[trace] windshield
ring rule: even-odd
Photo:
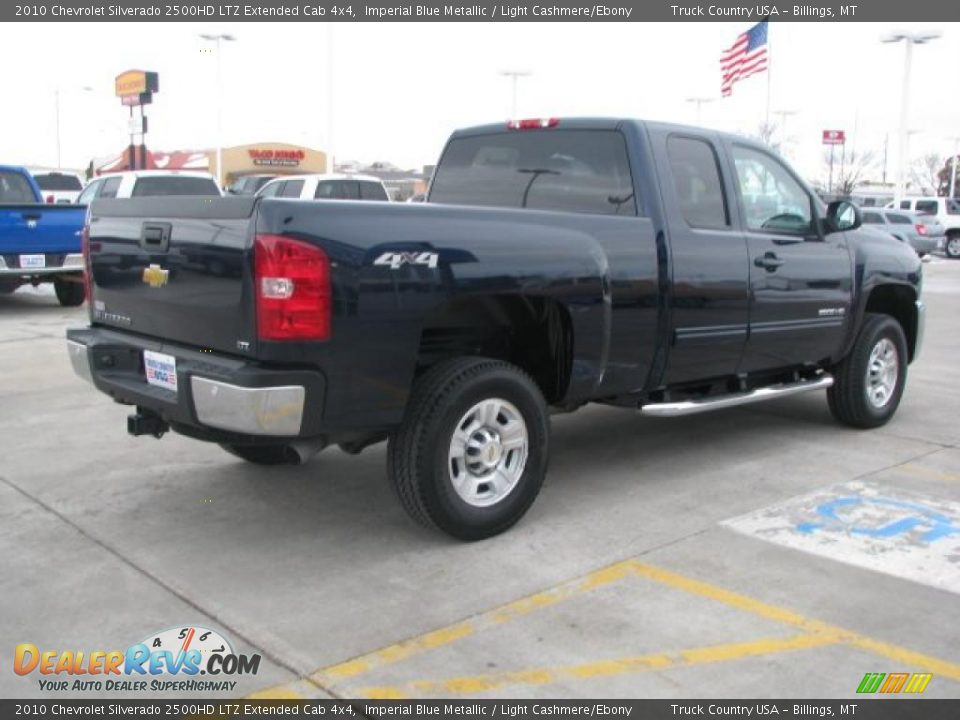
[[[0,171],[0,203],[36,203],[37,201],[32,189],[26,178],[22,175],[18,173]]]
[[[56,173],[50,173],[48,174],[35,174],[34,178],[41,189],[45,191],[73,191],[78,192],[82,190],[82,183],[76,176]]]

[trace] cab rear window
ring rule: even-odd
[[[455,138],[448,144],[434,177],[429,198],[432,203],[473,205],[533,209],[609,215],[637,215],[637,209],[624,138],[617,130],[551,130],[519,131]]]
[[[41,190],[48,191],[74,191],[79,192],[82,188],[82,182],[75,176],[56,173],[50,173],[48,174],[35,174],[34,178]]]
[[[0,203],[33,203],[38,202],[30,185],[24,176],[18,173],[0,171]]]
[[[134,197],[157,196],[220,196],[216,183],[212,179],[204,178],[170,176],[172,177],[145,177],[137,179],[131,193]]]

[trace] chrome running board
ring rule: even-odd
[[[781,398],[809,391],[830,388],[834,381],[832,375],[823,375],[814,379],[759,388],[751,391],[726,394],[707,398],[674,402],[646,404],[640,407],[640,411],[643,415],[655,417],[676,417]]]

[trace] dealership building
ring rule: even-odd
[[[328,161],[326,152],[304,146],[273,142],[264,142],[222,148],[223,166],[220,181],[222,187],[228,186],[243,176],[255,174],[281,174],[322,173],[328,171]],[[213,174],[216,169],[216,149],[199,150],[179,150],[170,152],[147,151],[146,169],[207,171]],[[92,169],[94,175],[125,170],[131,167],[128,149],[120,154],[94,162]]]

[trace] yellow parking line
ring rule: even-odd
[[[671,668],[687,667],[825,646],[839,642],[832,636],[802,634],[784,638],[765,638],[744,642],[692,648],[674,652],[632,656],[562,667],[528,669],[516,671],[465,676],[436,681],[415,681],[404,685],[360,688],[355,695],[372,699],[399,699],[417,696],[434,696],[473,695],[497,690],[510,685],[544,685],[560,681],[592,679]]]
[[[622,561],[560,586],[525,597],[488,611],[470,619],[400,642],[351,660],[319,670],[309,676],[311,680],[324,688],[338,681],[368,672],[373,669],[405,660],[420,653],[447,645],[489,627],[500,625],[526,615],[536,610],[552,606],[575,596],[615,582],[632,573],[632,561]]]
[[[821,637],[829,638],[887,658],[906,666],[920,668],[951,679],[960,681],[960,665],[915,651],[817,620],[811,619],[793,611],[766,603],[707,583],[674,573],[658,567],[635,561],[631,566],[637,574],[678,589],[723,603],[744,611],[794,626]]]

